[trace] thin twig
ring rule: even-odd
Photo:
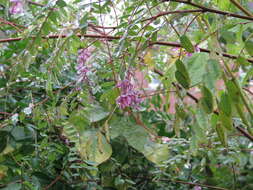
[[[252,13],[250,12],[246,9],[236,0],[230,0],[231,2],[232,3],[243,12],[248,16],[253,17]]]
[[[247,131],[242,128],[238,126],[236,128],[242,135],[246,137],[253,142],[253,136],[250,135]],[[194,103],[198,103],[199,102],[198,98],[197,98],[193,95],[190,93],[188,92],[186,93],[187,95],[188,96],[196,102]],[[161,71],[157,69],[154,69],[154,72],[161,76],[164,76],[164,73]],[[212,112],[217,115],[219,115],[219,112],[215,110]],[[180,86],[176,84],[172,84],[175,85],[173,86],[180,87]]]
[[[215,13],[221,15],[230,17],[239,18],[241,19],[253,21],[253,17],[249,16],[246,16],[237,14],[230,12],[223,11],[211,8],[206,7],[195,3],[191,1],[181,0],[163,0],[163,2],[175,2],[187,4],[197,8],[199,8],[203,10],[205,12]]]
[[[142,20],[143,22],[145,21],[152,20],[152,21],[160,17],[171,14],[177,14],[190,13],[201,12],[205,12],[201,9],[195,9],[191,10],[184,10],[170,11],[162,12],[156,15],[146,19]]]
[[[49,190],[56,182],[57,184],[57,180],[58,182],[61,178],[61,175],[63,174],[61,174],[57,176],[49,185],[44,188],[44,190]]]
[[[121,38],[121,36],[100,35],[88,34],[84,35],[80,34],[75,35],[78,37],[90,38],[105,39],[110,41],[111,40],[117,40]],[[159,45],[175,47],[180,47],[182,46],[178,43],[174,42],[154,42],[150,43],[150,46],[153,45]],[[60,35],[56,34],[54,35],[44,36],[41,38],[46,39],[50,39],[65,38],[69,36],[66,34]],[[19,41],[25,39],[20,37],[18,38],[14,38],[0,39],[0,43],[12,42],[17,41]],[[225,53],[220,54],[224,57],[226,57],[232,59],[237,59],[238,57],[238,56]],[[203,52],[210,53],[211,51],[207,49],[201,48],[200,47],[200,51]],[[248,62],[253,63],[253,60],[251,59],[247,59]],[[31,37],[34,38],[35,38],[35,36]],[[219,54],[218,52],[215,53]]]

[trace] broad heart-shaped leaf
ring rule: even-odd
[[[6,187],[0,189],[3,190],[20,190],[22,188],[22,184],[20,183],[11,183],[6,186]]]
[[[219,108],[225,115],[229,117],[230,115],[231,117],[232,109],[231,103],[232,103],[230,98],[227,93],[223,92],[221,96],[219,104]]]
[[[211,112],[212,114],[213,108],[213,97],[212,93],[209,89],[204,86],[201,89],[202,93],[201,104],[206,113],[210,114]]]
[[[140,126],[133,123],[127,118],[120,119],[118,118],[114,118],[112,123],[110,125],[110,132],[111,138],[114,138],[118,136],[124,136],[130,146],[131,146],[138,151],[144,154],[145,157],[152,162],[156,164],[162,164],[162,162],[167,160],[169,155],[169,151],[167,145],[165,145],[157,143],[150,141],[150,139],[149,135],[144,128]]]
[[[219,139],[224,146],[227,146],[227,136],[226,132],[220,123],[219,122],[216,126],[216,131],[218,135]]]
[[[87,108],[86,109],[88,117],[91,123],[92,122],[97,122],[105,118],[109,115],[109,112],[108,112],[102,107],[98,105],[92,105],[91,107]]]
[[[152,162],[158,165],[163,164],[164,161],[168,160],[169,152],[168,145],[166,144],[161,144],[155,143],[151,141],[149,141],[149,142],[145,144],[143,153],[146,158]]]
[[[34,135],[33,133],[35,132],[31,130],[31,128],[16,126],[16,128],[15,126],[11,132],[12,137],[13,136],[16,141],[24,141],[33,139]]]
[[[180,38],[180,42],[182,47],[186,49],[186,51],[190,53],[194,53],[194,47],[189,39],[186,35],[182,35]]]
[[[75,129],[79,132],[80,132],[86,129],[86,128],[89,124],[89,120],[88,120],[86,112],[82,110],[80,110],[72,112],[70,116],[69,115],[69,120],[68,120],[73,126],[74,124]]]
[[[191,80],[191,85],[195,85],[203,81],[203,78],[206,73],[207,73],[206,68],[206,66],[208,62],[208,54],[204,53],[194,53],[190,58],[186,59],[186,64],[185,64],[187,68],[189,75],[189,76]]]
[[[82,158],[86,160],[94,162],[98,165],[110,158],[112,151],[111,145],[108,143],[106,139],[102,133],[96,130],[87,130],[89,131],[85,131],[81,134],[80,135],[80,143],[76,145],[78,149]]]

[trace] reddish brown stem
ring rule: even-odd
[[[121,38],[121,36],[117,36],[101,35],[88,34],[84,35],[79,34],[77,35],[78,37],[91,38],[103,39],[112,40],[116,40]],[[175,47],[180,47],[182,46],[178,43],[174,42],[154,42],[150,43],[150,46],[155,45],[159,45]],[[47,39],[65,38],[69,36],[65,34],[61,35],[55,34],[57,35],[51,35],[42,37],[42,38]],[[23,38],[9,38],[5,39],[0,39],[0,43],[11,42],[23,40]],[[220,54],[224,57],[226,57],[232,59],[237,59],[237,57],[238,56],[225,53]],[[207,49],[201,48],[200,47],[200,51],[203,52],[210,53],[211,51]],[[251,59],[247,59],[248,62],[253,63],[253,60]],[[218,52],[215,53],[219,54]],[[34,38],[36,37],[31,37]]]
[[[171,14],[175,14],[180,13],[178,14],[188,13],[203,12],[205,12],[201,9],[194,9],[192,10],[182,10],[172,11],[162,12],[152,17],[142,20],[143,21],[154,20],[160,17]]]
[[[199,8],[203,10],[201,11],[213,13],[225,16],[237,18],[248,20],[249,20],[253,21],[253,17],[249,16],[247,16],[236,14],[231,12],[223,11],[211,8],[210,8],[200,5],[188,0],[163,0],[163,2],[175,2],[187,4],[197,8]]]
[[[246,137],[253,142],[253,138],[247,131],[242,128],[237,126],[236,128],[242,135]],[[198,98],[197,98],[193,95],[191,93],[187,92],[187,96],[188,96],[196,102],[194,103],[198,103],[199,102]],[[154,69],[154,72],[161,76],[164,76],[164,73],[161,71],[157,69]],[[214,109],[213,113],[219,115],[219,112],[215,110]],[[171,84],[175,85],[173,86],[180,87],[179,89],[181,88],[180,86],[174,83]]]

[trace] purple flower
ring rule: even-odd
[[[177,53],[178,55],[179,57],[180,55],[180,51],[179,53],[180,48],[179,47],[175,47],[171,49],[172,51]],[[194,54],[186,51],[184,51],[183,54],[184,55],[188,56],[186,57],[190,57]],[[194,47],[194,52],[200,52],[200,48],[197,46]]]
[[[199,53],[200,52],[200,48],[197,46],[195,46],[194,51],[195,52]],[[192,55],[192,53],[188,52],[186,52],[186,56],[191,57]]]
[[[124,94],[128,93],[129,91],[133,90],[133,86],[129,80],[127,79],[126,79],[122,81],[118,84],[117,83],[117,87],[121,89],[121,93]]]
[[[170,141],[170,138],[163,136],[162,138],[162,142],[165,143],[166,143]]]
[[[90,70],[88,66],[86,64],[87,61],[91,55],[91,52],[86,48],[84,49],[80,49],[78,52],[78,58],[77,60],[78,64],[76,68],[77,70],[78,78],[78,82],[80,82],[84,81],[88,79],[87,74]]]
[[[119,105],[121,109],[123,109],[127,107],[129,107],[138,108],[138,104],[141,102],[141,98],[138,97],[140,96],[139,93],[136,91],[132,91],[126,94],[122,94],[118,97],[116,101],[118,105]]]
[[[131,75],[129,74],[127,74],[126,79],[118,83],[117,86],[121,90],[121,94],[117,99],[116,101],[120,108],[123,109],[127,107],[139,108],[138,107],[138,106],[142,100],[141,101],[140,94],[136,89],[135,91],[133,84],[131,84],[130,79]]]
[[[80,49],[78,52],[78,64],[85,64],[90,56],[91,56],[91,53],[89,49],[87,48],[83,48],[85,49]]]
[[[175,47],[171,49],[174,53],[175,52],[179,51],[180,48],[179,47]]]
[[[203,189],[199,186],[194,186],[194,189],[192,190],[201,190]]]
[[[22,0],[10,0],[11,3],[10,10],[9,10],[11,14],[17,14],[22,13],[24,9],[23,8],[23,4]]]

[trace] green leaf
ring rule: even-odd
[[[196,119],[199,126],[204,130],[205,130],[205,131],[209,129],[209,121],[208,123],[209,116],[207,115],[203,109],[197,109],[195,115],[196,115]]]
[[[240,99],[240,94],[238,89],[234,83],[234,82],[230,80],[226,82],[227,92],[228,90],[228,94],[230,97],[232,102],[233,101],[239,103]]]
[[[178,59],[175,63],[176,65],[177,71],[175,72],[175,76],[177,80],[184,88],[188,89],[190,86],[190,80],[188,72],[184,64],[181,60]]]
[[[31,130],[31,128],[26,127],[22,127],[16,126],[16,128],[15,126],[11,132],[12,137],[13,136],[16,141],[25,141],[31,139],[29,140],[33,139],[34,135],[33,133],[35,132]]]
[[[109,114],[109,112],[107,111],[102,107],[98,105],[92,105],[91,107],[87,108],[86,107],[87,115],[88,119],[89,117],[90,122],[97,122],[101,120],[106,118]]]
[[[112,149],[110,144],[109,144],[104,136],[101,132],[94,130],[88,130],[90,131],[85,131],[81,134],[80,135],[80,144],[77,145],[77,147],[79,151],[82,158],[90,161],[95,162],[95,166],[96,166],[104,162],[108,159],[109,159],[112,153]]]
[[[70,116],[69,115],[69,120],[68,120],[70,124],[74,125],[74,126],[78,132],[81,132],[85,130],[89,124],[90,123],[87,117],[86,118],[86,114],[85,112],[80,110],[81,111],[76,111],[72,112]]]
[[[230,98],[227,93],[223,92],[221,96],[220,103],[219,102],[219,107],[222,112],[229,117],[229,115],[230,117],[232,112],[232,108],[231,106],[232,102],[231,102]]]
[[[86,31],[86,30],[88,26],[88,16],[89,16],[87,13],[85,14],[84,15],[81,19],[79,23],[80,30],[81,29],[83,29],[81,30]]]
[[[115,104],[115,101],[116,99],[119,95],[119,90],[117,88],[113,88],[108,90],[103,94],[101,95],[100,100],[101,102],[106,100],[107,101],[111,104]]]
[[[185,75],[189,75],[188,74],[187,70],[183,62],[179,59],[177,61],[176,59],[175,65],[176,63],[176,67],[178,71]]]
[[[189,39],[186,35],[182,35],[180,38],[180,42],[182,47],[186,49],[186,51],[190,53],[194,53],[195,50],[194,47]]]
[[[246,58],[241,56],[239,56],[236,60],[237,64],[236,65],[237,69],[236,69],[237,71],[239,67],[242,66],[246,66],[250,65],[250,64]]]
[[[216,81],[217,81],[221,74],[221,72],[218,60],[213,59],[209,59],[206,65],[206,72],[203,76],[203,81],[206,87],[210,89],[210,90],[214,90],[216,86],[214,85],[216,85]]]
[[[67,3],[63,0],[57,0],[56,4],[61,8],[65,7],[66,5],[67,7]]]
[[[167,144],[161,144],[155,143],[151,141],[147,142],[144,147],[144,152],[143,152],[145,157],[152,162],[158,165],[160,165],[164,163],[164,161],[168,160],[169,154],[169,149]]]
[[[247,40],[249,41],[245,42],[245,48],[250,55],[253,56],[253,41]]]
[[[202,82],[204,77],[207,73],[206,66],[208,62],[208,54],[204,53],[194,53],[190,58],[186,59],[186,65],[191,81],[191,85],[195,85]]]
[[[0,131],[0,154],[3,150],[4,152],[5,147],[6,149],[7,143],[7,139],[8,135],[7,137],[8,133],[4,131]]]
[[[228,130],[232,130],[233,129],[232,118],[231,117],[226,115],[222,112],[219,114],[219,118],[223,126]]]
[[[127,140],[129,145],[131,146],[140,152],[142,152],[143,154],[145,144],[147,143],[148,137],[148,133],[140,126],[136,125],[132,125],[127,127],[123,134]]]
[[[121,118],[114,118],[110,126],[110,132],[111,138],[114,138],[121,135],[125,137],[129,145],[140,152],[143,153],[146,158],[156,164],[161,164],[168,159],[169,154],[169,150],[166,144],[161,144],[150,141],[149,136],[146,130],[141,126],[135,124],[130,121],[129,118],[119,119]]]
[[[177,80],[179,83],[180,84],[184,87],[184,88],[189,89],[190,85],[189,81],[183,74],[178,71],[176,71],[175,74],[175,76]]]
[[[213,105],[214,105],[213,101],[213,97],[212,93],[209,89],[204,86],[201,89],[202,93],[201,104],[206,113],[209,114],[213,112]]]
[[[218,123],[216,126],[216,131],[218,135],[219,139],[223,145],[224,146],[226,147],[227,145],[227,136],[225,131],[221,124]]]
[[[6,187],[0,189],[3,190],[20,190],[22,188],[22,184],[18,183],[11,183],[6,186]]]

